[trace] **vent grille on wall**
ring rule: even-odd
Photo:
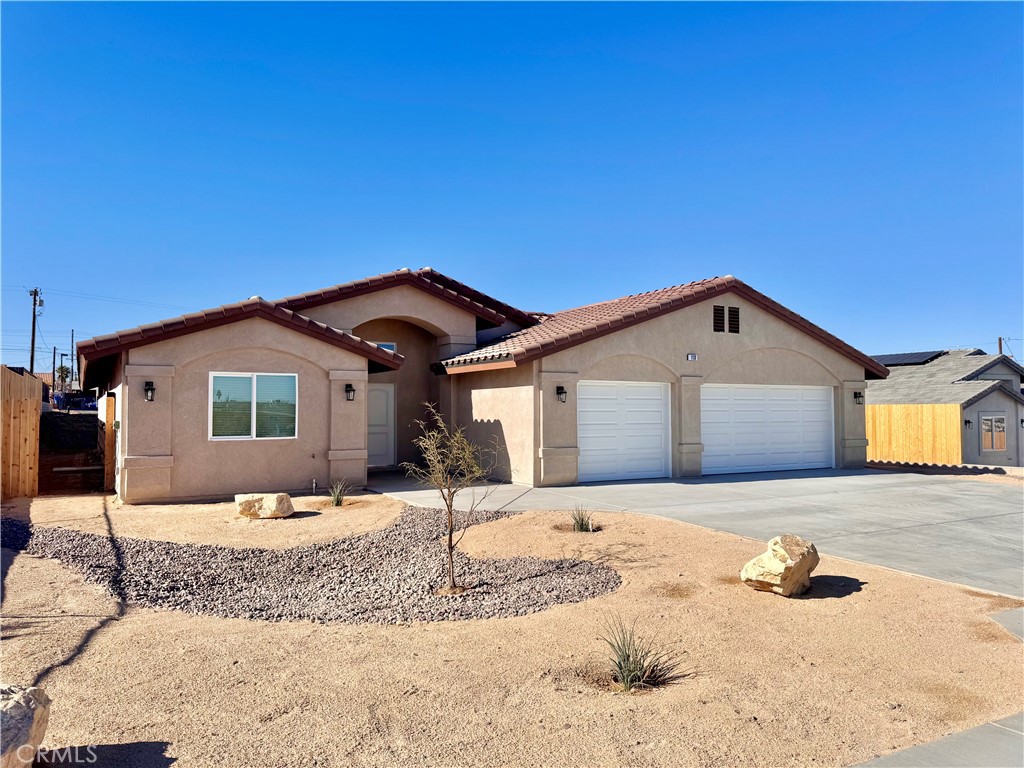
[[[725,306],[715,305],[713,308],[713,331],[717,333],[721,333],[725,332]]]
[[[740,331],[740,326],[739,307],[728,307],[728,332],[738,334]]]

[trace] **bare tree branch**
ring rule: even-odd
[[[493,442],[493,449],[486,451],[471,442],[462,427],[448,424],[433,403],[423,403],[428,413],[425,421],[415,421],[422,434],[413,441],[423,457],[423,465],[407,462],[400,465],[408,475],[422,485],[438,491],[444,506],[446,526],[448,587],[451,591],[457,588],[454,571],[454,550],[464,535],[479,507],[493,490],[493,486],[484,486],[478,496],[479,484],[487,480],[494,468],[499,449],[497,441]],[[459,525],[455,499],[466,489],[472,489],[472,501],[467,511],[461,515],[465,525]],[[485,454],[492,454],[494,458],[490,461],[485,460]]]

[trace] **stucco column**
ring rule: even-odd
[[[125,437],[124,454],[122,458],[120,483],[124,500],[129,503],[166,497],[170,493],[173,462],[172,447],[172,434],[175,366],[161,365],[130,365],[125,366],[121,408],[122,420],[121,430]],[[146,401],[145,386],[147,381],[153,382],[154,394],[152,401]]]
[[[458,419],[457,409],[458,381],[459,377],[450,375],[440,375],[438,378],[438,402],[437,406],[445,420],[451,426],[458,426],[457,417]]]
[[[477,342],[476,336],[447,335],[439,337],[437,341],[440,359],[442,360],[472,351],[476,348]]]
[[[538,440],[537,484],[543,486],[577,483],[578,475],[577,387],[580,377],[577,371],[540,371],[538,375],[537,398],[537,411],[539,419]],[[558,400],[557,389],[560,385],[566,389],[566,403]]]
[[[330,443],[328,455],[331,482],[341,480],[357,487],[365,487],[367,478],[367,372],[365,367],[361,370],[333,370],[329,372],[330,386]],[[354,401],[347,400],[345,389],[348,384],[355,388]]]
[[[703,376],[685,375],[678,378],[674,430],[676,448],[674,457],[673,476],[682,477],[700,477],[702,469],[701,406],[700,399]]]
[[[837,446],[836,465],[840,468],[861,468],[865,467],[868,442],[866,438],[866,405],[855,403],[854,392],[866,393],[866,382],[862,380],[845,381],[837,388],[836,421],[836,436]]]

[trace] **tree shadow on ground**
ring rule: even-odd
[[[0,551],[0,603],[5,593],[5,587],[8,573],[17,555],[16,551],[3,547]]]
[[[70,665],[83,654],[96,635],[100,633],[106,626],[121,619],[126,611],[126,598],[121,580],[125,569],[121,544],[114,535],[106,497],[103,502],[103,514],[107,531],[107,540],[111,548],[115,564],[115,573],[111,587],[114,597],[117,602],[116,608],[110,615],[104,616],[94,626],[87,630],[74,648],[61,660],[53,663],[41,670],[31,685],[40,686],[56,669]]]
[[[175,763],[177,759],[166,755],[170,742],[143,741],[130,743],[76,746],[63,748],[55,747],[40,751],[35,763],[36,766],[57,766],[88,765],[94,768],[167,768]]]
[[[842,598],[861,591],[867,583],[852,577],[831,575],[812,576],[810,589],[801,595],[793,596],[797,599],[813,599]]]

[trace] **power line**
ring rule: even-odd
[[[168,304],[116,297],[105,296],[43,287],[39,289],[51,294],[73,298],[100,301],[114,303],[182,310],[194,310],[198,308],[192,306]],[[25,290],[20,286],[4,286],[3,290]]]

